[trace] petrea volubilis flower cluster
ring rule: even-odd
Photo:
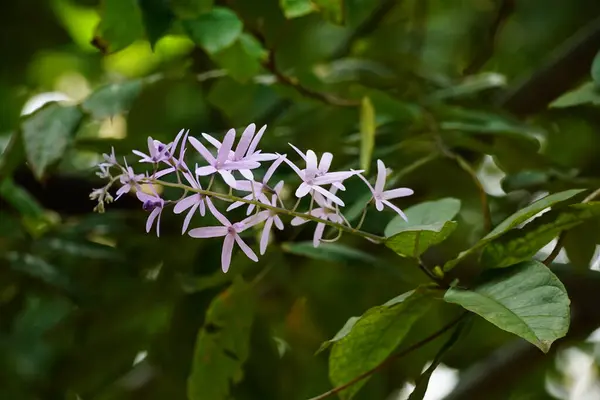
[[[203,132],[202,137],[214,149],[210,150],[198,139],[189,135],[189,131],[181,130],[173,142],[166,144],[148,137],[148,154],[134,149],[133,154],[139,157],[139,163],[150,164],[152,169],[139,174],[125,161],[120,165],[112,148],[111,155],[103,154],[104,162],[100,163],[98,176],[109,180],[107,185],[92,192],[89,197],[98,202],[96,210],[103,213],[105,204],[114,200],[109,191],[113,184],[118,181],[121,185],[116,194],[116,199],[133,190],[147,213],[146,231],[150,232],[154,226],[159,237],[161,213],[170,205],[176,215],[187,211],[182,226],[182,233],[195,238],[223,238],[221,263],[224,273],[228,270],[235,245],[252,261],[259,261],[256,254],[239,234],[262,223],[259,249],[261,256],[265,253],[273,226],[280,231],[284,229],[283,215],[291,217],[291,225],[295,226],[309,222],[317,222],[312,242],[316,248],[322,242],[326,225],[336,228],[340,233],[347,232],[358,234],[370,240],[378,240],[378,236],[358,230],[364,218],[366,207],[363,211],[363,217],[357,227],[352,227],[339,209],[345,205],[337,192],[345,190],[344,182],[355,175],[366,183],[372,195],[371,202],[379,212],[386,205],[406,220],[405,214],[389,200],[414,194],[410,188],[385,189],[387,171],[383,162],[377,159],[377,175],[374,187],[363,175],[361,170],[339,171],[330,171],[333,155],[327,152],[322,154],[320,159],[312,149],[305,152],[290,144],[305,165],[296,165],[284,154],[262,152],[257,148],[267,126],[257,131],[255,124],[250,124],[243,132],[236,145],[236,130],[230,129],[221,141]],[[285,164],[290,167],[301,181],[295,190],[296,204],[292,209],[286,208],[282,194],[285,183],[280,181],[273,185],[270,181],[277,169]],[[245,205],[247,217],[240,221],[232,223],[217,207],[218,202],[228,202],[225,213]],[[205,217],[208,211],[221,225],[189,228],[194,215]],[[165,200],[159,194],[159,186],[181,188],[184,194],[177,200]],[[256,170],[267,162],[271,163],[262,178],[255,177]],[[301,199],[308,196],[310,205],[306,211],[297,211]],[[214,190],[215,178],[224,183],[229,193]],[[203,163],[192,166],[189,162],[192,157]],[[177,183],[165,179],[169,175],[174,176]]]

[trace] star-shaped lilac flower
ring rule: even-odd
[[[242,239],[239,235],[241,232],[259,222],[254,216],[245,219],[239,222],[233,224],[215,208],[211,202],[206,203],[211,212],[223,226],[215,226],[203,227],[191,229],[188,233],[191,237],[198,238],[224,237],[221,259],[222,269],[225,274],[228,271],[234,246],[234,241],[240,247],[247,257],[256,262],[258,261],[258,258],[252,250]]]
[[[204,216],[206,211],[205,202],[210,202],[210,199],[199,193],[195,193],[178,201],[174,208],[174,213],[179,214],[188,209],[189,209],[182,226],[182,234],[185,233],[196,210],[198,209],[201,216]],[[190,184],[192,188],[198,189],[202,189],[199,181],[188,172],[184,172],[183,175]]]
[[[386,168],[384,164],[381,160],[377,160],[377,165],[378,171],[375,186],[374,188],[361,174],[358,175],[368,186],[372,194],[375,204],[375,206],[378,211],[383,211],[384,205],[390,208],[400,215],[403,219],[407,221],[407,218],[404,212],[389,201],[396,198],[410,196],[415,192],[411,189],[407,188],[398,188],[384,191],[386,179]]]
[[[345,223],[343,218],[334,207],[330,199],[326,198],[318,193],[315,193],[314,199],[320,207],[312,210],[308,213],[313,216],[324,220],[328,220],[337,223]],[[321,241],[326,226],[323,222],[318,222],[313,237],[313,246],[318,247]],[[297,226],[310,221],[301,217],[294,217],[291,222],[291,226]],[[333,187],[329,190],[334,194],[338,188]]]
[[[270,232],[274,223],[278,230],[284,230],[284,224],[276,212],[267,209],[260,212],[253,217],[257,219],[253,223],[265,222],[262,232],[260,242],[260,254],[263,255],[269,242]],[[283,185],[283,181],[281,181],[274,187],[274,193],[271,197],[270,201],[266,203],[272,206],[276,207],[279,194]]]
[[[119,180],[122,185],[116,193],[117,196],[115,200],[117,200],[124,194],[129,192],[132,188],[136,188],[139,192],[141,189],[139,181],[144,178],[144,174],[135,174],[131,166],[128,165],[126,159],[124,159],[125,167],[125,172],[119,176]]]
[[[146,222],[146,232],[149,233],[155,220],[157,221],[156,228],[157,236],[159,236],[160,224],[160,216],[164,207],[164,200],[157,194],[152,195],[145,193],[140,190],[135,193],[138,199],[143,202],[143,209],[150,213]]]
[[[200,176],[206,176],[218,173],[230,187],[236,188],[236,181],[231,171],[248,169],[246,170],[254,169],[260,166],[260,163],[256,161],[232,161],[228,158],[235,139],[235,130],[231,129],[225,136],[223,142],[218,149],[217,157],[215,158],[200,141],[193,137],[188,139],[192,145],[208,163],[209,165],[200,167],[196,169],[196,174]]]

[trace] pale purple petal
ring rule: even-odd
[[[329,168],[330,168],[333,157],[334,156],[330,153],[328,152],[324,152],[322,156],[318,166],[318,169],[320,173],[324,173],[328,172]]]
[[[382,193],[385,185],[386,175],[386,169],[384,164],[381,160],[377,160],[377,169],[378,169],[376,182],[375,185],[375,192],[379,194]]]
[[[312,187],[304,182],[302,182],[295,192],[296,197],[301,198],[305,196],[309,193],[312,188]]]
[[[239,171],[243,177],[247,179],[252,180],[254,179],[254,176],[252,172],[248,169],[239,169]]]
[[[298,226],[305,223],[309,221],[309,220],[299,216],[297,216],[292,219],[290,223],[293,226]]]
[[[199,212],[201,216],[205,216],[206,211],[205,204],[204,200],[199,203]]]
[[[208,134],[204,133],[202,133],[202,136],[211,144],[218,149],[221,147],[221,142],[212,136]]]
[[[141,191],[137,191],[136,194],[137,198],[141,201],[143,202],[150,201],[157,201],[157,198]]]
[[[376,198],[375,199],[375,206],[378,211],[382,211],[384,207],[382,201],[380,199]]]
[[[251,248],[244,242],[240,236],[236,234],[234,237],[236,242],[241,249],[246,255],[248,258],[257,263],[258,259],[258,258]]]
[[[181,129],[178,134],[177,134],[175,139],[174,142],[169,145],[169,148],[172,153],[174,153],[181,138],[185,133],[185,129]]]
[[[251,161],[244,160],[240,161],[228,161],[220,167],[223,169],[228,170],[232,170],[250,169],[248,170],[255,169],[259,167],[260,167],[260,163],[256,161]]]
[[[146,222],[146,232],[148,233],[151,229],[154,221],[159,215],[161,211],[161,207],[155,207],[150,214]],[[157,231],[158,233],[158,228]]]
[[[156,156],[157,152],[157,150],[155,146],[154,141],[152,138],[153,137],[148,137],[147,142],[148,147],[150,155],[150,157],[154,158]]]
[[[408,220],[404,212],[393,204],[387,200],[382,200],[382,203],[386,205],[396,212],[397,213],[406,221],[408,221]]]
[[[335,181],[337,182],[332,182],[332,186],[336,188],[337,189],[344,191],[346,190],[346,187],[340,182],[339,182]]]
[[[154,174],[154,178],[158,179],[159,178],[175,171],[176,169],[173,167],[169,167],[165,169],[158,171]]]
[[[179,214],[184,211],[201,201],[201,198],[199,194],[193,194],[177,202],[177,204],[175,205],[173,210],[175,214]]]
[[[284,183],[284,181],[282,180],[277,183],[273,189],[278,196],[280,192],[283,187]],[[275,203],[272,204],[275,205]]]
[[[313,186],[313,189],[332,201],[333,202],[341,206],[345,205],[343,201],[338,197],[329,191],[319,186]]]
[[[208,196],[205,200],[211,214],[222,224],[226,227],[227,227],[231,226],[231,222],[222,214],[219,212],[210,199]]]
[[[371,184],[368,181],[362,174],[356,174],[360,179],[364,181],[373,195],[375,194],[375,190]]]
[[[335,182],[341,182],[346,179],[350,178],[352,176],[357,174],[357,171],[342,171],[336,172],[327,173],[314,179],[314,184],[320,185],[331,184]]]
[[[189,236],[196,238],[209,238],[226,236],[228,233],[228,228],[223,226],[210,226],[208,227],[203,227],[191,229],[188,233]]]
[[[222,170],[218,170],[217,172],[219,173],[227,185],[235,189],[236,187],[236,182],[237,182],[230,171]]]
[[[315,248],[319,246],[321,238],[322,238],[324,232],[325,226],[326,225],[322,223],[318,223],[315,229],[314,235],[313,238],[313,245]]]
[[[342,216],[334,213],[330,213],[327,215],[327,219],[331,220],[331,221],[336,223],[343,224],[344,222],[344,220]]]
[[[383,192],[381,197],[385,200],[395,199],[396,198],[409,196],[413,194],[415,192],[411,189],[407,188],[396,188],[398,189],[394,189]]]
[[[282,221],[279,216],[275,215],[273,218],[275,225],[279,230],[283,230],[284,229],[284,225]]]
[[[304,179],[304,172],[301,170],[294,164],[289,160],[286,157],[284,160],[297,174],[301,179]]]
[[[246,215],[250,215],[251,214],[255,207],[255,205],[253,204],[249,204],[247,210]]]
[[[185,218],[182,227],[182,235],[185,233],[193,216],[195,212],[198,207],[199,203],[195,203],[191,209],[190,209]]]
[[[288,143],[300,156],[303,160],[306,160],[306,155],[300,150],[295,146],[290,143]]]
[[[225,136],[221,145],[218,150],[217,161],[219,164],[223,164],[227,161],[235,139],[235,129],[230,129]]]
[[[239,160],[243,158],[244,155],[248,149],[250,145],[255,132],[256,127],[254,123],[250,123],[243,132],[241,137],[235,150],[234,157],[235,160]]]
[[[240,201],[236,201],[227,207],[226,211],[230,211],[244,205],[244,204],[248,204]]]
[[[262,183],[266,184],[272,176],[276,170],[284,160],[286,157],[286,155],[283,155],[275,160],[267,170],[263,178]]]
[[[317,157],[313,150],[308,150],[306,156],[306,169],[305,176],[311,178],[309,177],[314,177],[317,173]]]
[[[268,125],[264,125],[256,134],[253,139],[250,145],[246,154],[251,155],[255,153],[259,143]]]
[[[116,197],[115,200],[118,200],[123,194],[128,193],[131,189],[131,185],[129,184],[125,184],[121,188],[120,187],[116,193]]]
[[[241,229],[237,230],[237,232],[241,232],[268,219],[270,214],[269,211],[265,210],[266,211],[262,211],[255,215],[248,217],[241,221],[240,220]]]
[[[233,248],[234,242],[234,234],[226,234],[223,244],[221,260],[222,266],[222,270],[225,274],[228,270],[230,265]]]
[[[192,187],[197,189],[201,189],[201,187],[198,181],[194,178],[192,174],[188,172],[184,172],[183,175],[184,177]]]
[[[267,246],[269,242],[270,232],[273,222],[273,218],[268,218],[265,223],[263,229],[261,236],[260,243],[260,254],[262,255],[265,253]]]
[[[206,176],[214,174],[217,170],[216,168],[211,165],[207,165],[209,166],[198,167],[195,171],[196,175],[201,176]]]
[[[267,161],[271,161],[276,159],[279,158],[279,155],[275,153],[263,153],[257,152],[250,156],[245,157],[245,160],[260,162]]]
[[[141,158],[144,159],[139,161],[142,162],[145,160],[150,160],[151,158],[151,157],[137,150],[132,150],[132,152],[140,157],[143,157]]]
[[[203,144],[194,137],[189,137],[188,140],[192,145],[209,164],[213,165],[217,162],[216,161],[214,157],[206,148]]]

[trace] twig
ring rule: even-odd
[[[475,73],[481,69],[493,55],[497,39],[498,34],[514,10],[515,6],[515,0],[501,0],[495,19],[489,29],[488,34],[487,41],[480,51],[468,66],[464,69],[463,74],[468,75]]]
[[[273,74],[280,83],[291,87],[301,94],[307,97],[318,100],[327,104],[344,107],[356,107],[360,105],[360,101],[344,99],[325,93],[320,92],[307,88],[299,83],[299,82],[296,78],[290,77],[282,73],[277,67],[275,59],[275,55],[273,51],[270,51],[267,59],[262,65]]]
[[[403,350],[391,355],[381,362],[380,364],[356,377],[344,384],[334,388],[329,391],[308,400],[322,400],[338,393],[386,367],[394,361],[420,348],[441,336],[460,322],[469,314],[466,311],[457,318],[441,328],[437,331],[429,336]]]
[[[556,258],[560,252],[563,246],[567,231],[563,231],[559,236],[555,246],[550,254],[543,262],[547,266],[551,264]],[[600,188],[599,188],[586,197],[581,203],[587,203],[595,199],[600,196]]]

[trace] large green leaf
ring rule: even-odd
[[[258,41],[252,36],[243,32],[239,38],[232,46],[228,47],[213,55],[212,58],[222,67],[227,70],[228,74],[234,79],[243,83],[255,76],[260,72],[261,64],[262,60],[266,57],[266,51]]]
[[[144,33],[144,29],[142,21],[142,14],[139,8],[136,0],[103,0],[101,7],[101,21],[97,27],[93,43],[104,53],[111,53],[122,49],[128,46],[136,40],[141,39]]]
[[[90,112],[94,118],[99,119],[110,117],[129,111],[133,102],[138,96],[141,91],[142,83],[140,80],[133,80],[122,83],[116,83],[103,86],[94,92],[83,102],[82,107],[85,111]]]
[[[324,18],[336,24],[344,24],[344,0],[311,0],[315,5]]]
[[[138,0],[139,7],[141,8],[144,26],[149,41],[153,48],[157,41],[168,32],[171,26],[175,20],[175,16],[169,7],[169,0]]]
[[[537,261],[527,261],[502,270],[495,270],[487,274],[489,279],[470,290],[456,288],[452,288],[447,291],[444,298],[447,302],[458,304],[466,309],[479,315],[493,324],[504,330],[515,334],[527,340],[545,352],[549,350],[552,343],[566,334],[569,327],[570,318],[569,307],[570,301],[563,285],[557,277],[544,265]]]
[[[501,236],[509,231],[545,209],[561,203],[568,200],[584,191],[586,189],[572,189],[549,195],[532,203],[516,212],[507,218],[483,238],[476,243],[473,247],[460,253],[456,258],[447,262],[444,266],[444,271],[449,271],[463,259],[489,243],[493,240]]]
[[[370,309],[353,323],[347,323],[343,332],[336,335],[329,359],[329,370],[331,382],[335,386],[343,384],[371,369],[387,358],[402,341],[412,325],[428,310],[433,300],[432,291],[422,288],[417,289],[399,296],[380,306]],[[340,398],[349,399],[363,386],[367,379],[365,379],[340,392]]]
[[[375,144],[376,118],[375,110],[371,101],[368,97],[364,97],[361,104],[360,119],[361,146],[360,149],[360,165],[367,175],[368,173]]]
[[[562,108],[573,107],[586,104],[600,105],[600,84],[591,81],[585,83],[577,88],[561,96],[549,105],[550,108]]]
[[[40,219],[44,217],[44,209],[34,197],[26,190],[20,186],[16,185],[11,178],[5,178],[0,183],[0,196],[3,198],[23,215],[31,218]]]
[[[562,209],[549,212],[531,222],[521,229],[514,230],[499,238],[490,242],[484,249],[482,256],[482,263],[488,267],[499,268],[509,266],[532,257],[544,246],[563,231],[570,229],[592,218],[600,216],[600,202],[590,202],[586,203],[574,204]]]
[[[198,16],[203,13],[209,12],[213,6],[215,0],[170,0],[170,5],[172,10],[178,17],[183,19],[188,18],[194,18]]]
[[[289,19],[300,17],[311,13],[317,9],[311,0],[279,0],[280,6],[286,18]]]
[[[594,219],[583,223],[567,232],[564,238],[563,245],[571,265],[583,270],[589,269],[593,257],[595,253],[597,244],[600,243],[600,219]]]
[[[215,298],[207,310],[205,323],[198,334],[192,364],[192,370],[188,380],[188,399],[193,400],[217,400],[229,398],[231,384],[241,381],[243,374],[242,366],[249,354],[249,339],[254,313],[255,300],[251,287],[238,277],[230,287]]]
[[[398,215],[388,224],[385,230],[385,234],[387,238],[386,245],[400,255],[410,257],[415,257],[419,256],[430,247],[443,241],[453,232],[457,225],[455,221],[451,221],[460,210],[460,200],[452,198],[446,198],[438,200],[419,204],[411,207],[406,210],[407,222]]]
[[[23,140],[21,131],[17,131],[12,133],[6,146],[0,155],[0,179],[1,179],[11,174],[15,168],[21,164],[25,157]]]
[[[49,166],[60,159],[71,142],[78,128],[83,116],[82,112],[75,106],[62,106],[56,103],[53,103],[39,110],[25,120],[22,125],[22,130],[25,153],[30,166],[38,179],[41,179],[44,173]]]
[[[594,59],[591,68],[591,75],[596,85],[596,86],[600,88],[600,50],[599,50]]]
[[[183,25],[191,39],[208,53],[213,54],[218,52],[234,44],[242,33],[243,23],[234,12],[227,8],[219,7],[215,7],[210,12],[199,15],[196,19],[183,20]]]

